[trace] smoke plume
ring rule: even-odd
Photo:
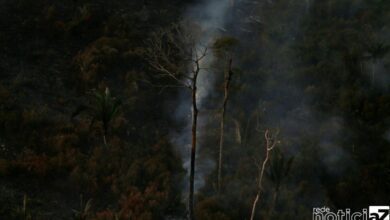
[[[211,46],[213,42],[224,28],[227,20],[227,15],[230,8],[230,2],[226,0],[204,0],[190,7],[185,14],[185,20],[188,20],[200,27],[200,36],[195,47],[196,48],[194,56],[201,56],[201,52],[208,47],[208,52],[205,58],[201,60],[201,70],[198,77],[197,84],[197,105],[200,112],[198,120],[198,128],[197,130],[198,140],[195,175],[195,193],[205,184],[205,177],[212,171],[215,166],[215,161],[209,157],[199,157],[199,152],[202,148],[204,143],[202,140],[204,128],[206,124],[208,116],[204,111],[206,107],[206,102],[209,97],[213,95],[214,91],[215,83],[216,78],[210,67],[214,60],[213,54],[211,51]],[[173,142],[179,151],[183,161],[183,166],[187,171],[187,175],[189,175],[190,165],[190,160],[191,138],[190,139],[192,118],[191,117],[191,97],[188,93],[179,95],[177,107],[175,111],[175,120],[182,124],[182,129],[173,133],[172,138]],[[188,188],[188,181],[183,185],[183,191]]]

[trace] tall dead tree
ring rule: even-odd
[[[184,24],[174,24],[170,28],[156,32],[149,41],[150,47],[147,53],[147,59],[150,65],[158,72],[158,76],[170,78],[174,84],[165,85],[161,85],[161,87],[182,87],[188,89],[191,94],[192,116],[192,126],[191,133],[192,137],[191,141],[190,170],[190,175],[189,198],[188,203],[189,219],[194,220],[194,186],[196,150],[197,144],[197,123],[198,117],[197,94],[197,81],[199,74],[203,68],[200,64],[206,56],[207,48],[197,44],[197,40],[193,33],[193,29],[191,32],[186,30]]]
[[[228,67],[226,73],[225,71],[224,88],[224,97],[222,107],[221,117],[220,128],[219,156],[218,165],[218,181],[217,186],[218,184],[218,192],[222,191],[221,190],[222,180],[222,163],[223,155],[224,135],[224,130],[225,118],[227,106],[227,104],[229,96],[229,90],[232,77],[233,73],[232,68],[232,59],[230,58],[228,62]]]
[[[258,179],[256,196],[252,206],[251,215],[250,220],[253,220],[255,216],[256,208],[257,204],[259,201],[262,195],[263,189],[263,179],[267,164],[270,158],[271,154],[277,143],[277,138],[278,132],[277,132],[273,134],[267,129],[264,134],[265,142],[265,149],[266,149],[265,153],[265,157],[262,164],[257,164],[259,172]]]
[[[221,192],[222,184],[222,173],[223,157],[225,120],[230,87],[233,74],[232,61],[233,63],[233,54],[237,45],[239,44],[238,40],[232,37],[222,37],[215,40],[213,46],[213,50],[215,57],[222,61],[223,65],[227,64],[227,68],[225,68],[224,75],[224,81],[223,85],[224,89],[224,93],[221,110],[220,130],[219,145],[218,167],[217,176],[217,189],[219,194]]]

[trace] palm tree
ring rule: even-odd
[[[119,111],[119,108],[121,104],[121,102],[114,97],[112,97],[109,88],[106,87],[106,88],[104,93],[100,92],[95,92],[94,95],[95,100],[95,104],[92,109],[93,110],[93,114],[92,123],[96,120],[101,121],[103,128],[103,138],[105,145],[107,145],[106,136],[107,138],[110,123],[117,115]]]
[[[79,210],[77,210],[73,209],[73,219],[76,220],[84,220],[88,219],[88,216],[90,216],[91,209],[92,205],[92,201],[90,198],[85,204],[84,202],[82,194],[80,197],[80,205]]]
[[[72,116],[72,118],[76,116],[85,110],[88,110],[90,115],[92,116],[92,121],[91,119],[90,127],[92,127],[96,121],[100,121],[102,123],[103,133],[103,140],[105,145],[107,145],[107,138],[110,124],[113,119],[118,115],[120,106],[121,106],[121,101],[116,99],[115,97],[112,97],[110,91],[107,86],[104,92],[100,91],[93,91],[93,99],[92,103],[88,106],[79,106],[78,108]]]

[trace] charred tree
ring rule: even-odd
[[[217,184],[218,188],[218,192],[219,194],[221,190],[222,180],[222,164],[223,156],[224,136],[224,130],[225,118],[229,96],[229,91],[231,80],[233,74],[232,67],[232,60],[231,58],[228,62],[228,68],[226,72],[225,71],[224,88],[224,95],[222,109],[221,115],[220,130],[219,152],[218,167],[218,180]]]
[[[222,37],[215,40],[213,46],[213,50],[215,57],[219,59],[225,67],[226,64],[227,68],[224,67],[224,80],[223,87],[224,93],[222,102],[220,124],[219,149],[218,153],[217,184],[217,190],[220,194],[222,187],[222,175],[223,155],[224,141],[225,125],[228,100],[229,100],[229,95],[233,73],[232,65],[233,59],[233,55],[235,52],[236,47],[239,43],[238,40],[232,37]]]
[[[191,94],[192,123],[191,130],[190,170],[189,185],[188,215],[190,220],[194,220],[194,187],[196,160],[197,138],[197,125],[198,117],[197,94],[197,82],[199,74],[201,70],[201,61],[206,57],[207,47],[203,47],[197,44],[194,36],[190,32],[185,30],[185,26],[181,25],[174,25],[167,30],[162,30],[154,34],[149,42],[150,47],[147,53],[147,59],[150,65],[157,71],[159,76],[170,78],[174,84],[164,85],[160,85],[161,88],[172,87],[182,87],[188,89]]]

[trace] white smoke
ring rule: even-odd
[[[201,67],[202,69],[199,75],[197,85],[198,83],[197,104],[200,109],[209,95],[212,94],[215,81],[213,74],[209,68],[210,64],[213,62],[214,58],[211,52],[210,53],[210,48],[213,42],[219,35],[222,29],[223,30],[227,20],[227,15],[230,8],[230,0],[211,0],[207,1],[203,1],[199,4],[189,9],[186,18],[193,21],[199,25],[201,29],[201,35],[198,43],[196,48],[200,49],[197,52],[199,57],[203,48],[208,47],[209,49],[207,55],[205,59],[201,60]]]
[[[195,174],[195,182],[194,187],[196,192],[205,185],[205,177],[211,173],[215,166],[215,161],[202,155],[202,158],[199,157],[199,151],[204,147],[202,141],[203,134],[207,121],[207,115],[202,112],[205,106],[205,101],[214,93],[215,81],[216,78],[210,67],[214,60],[213,54],[211,51],[211,46],[216,38],[218,38],[221,30],[223,30],[227,20],[227,16],[231,2],[228,0],[204,0],[197,4],[190,7],[185,14],[185,19],[197,24],[201,29],[199,39],[196,43],[194,55],[200,57],[206,47],[208,48],[206,56],[200,61],[200,70],[197,81],[197,106],[200,112],[198,119],[197,135],[198,139]],[[190,166],[191,132],[192,119],[191,116],[191,98],[188,93],[180,95],[175,113],[175,120],[180,123],[184,123],[183,129],[172,133],[172,141],[181,155],[183,162],[183,166],[187,171],[189,176]],[[183,185],[183,193],[187,190],[189,185],[188,178],[184,178],[186,182]]]

